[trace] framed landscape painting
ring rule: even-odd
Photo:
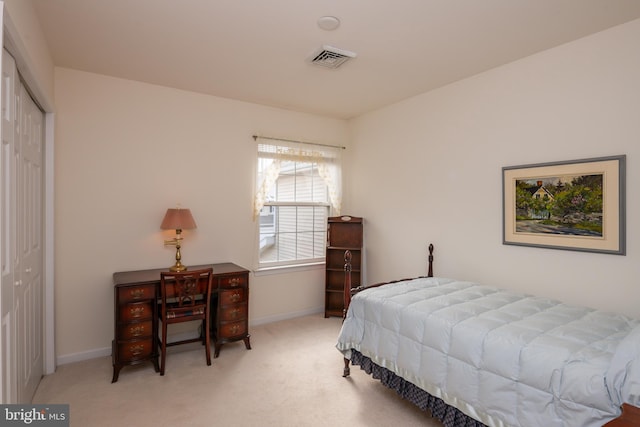
[[[503,167],[503,244],[625,255],[625,155],[616,156],[548,163]]]

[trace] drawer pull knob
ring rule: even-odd
[[[240,326],[238,325],[234,325],[230,327],[230,333],[234,335],[238,333],[240,329]]]
[[[230,300],[233,302],[236,302],[240,300],[241,299],[241,295],[239,293],[235,293],[230,296]]]
[[[230,311],[230,317],[234,318],[238,317],[239,313],[240,313],[240,309],[234,309]]]
[[[131,289],[130,291],[130,294],[132,298],[137,299],[142,298],[144,295],[144,289],[140,289],[139,288],[135,289]]]
[[[145,308],[143,307],[131,307],[130,309],[130,313],[132,317],[139,317],[143,315],[145,311]]]
[[[130,328],[130,332],[132,336],[137,336],[135,337],[142,335],[145,331],[145,327],[143,326],[134,326]]]
[[[142,345],[135,345],[130,348],[131,353],[133,356],[137,356],[143,353],[144,349],[144,346]]]
[[[239,286],[240,284],[240,279],[238,278],[231,278],[229,281],[230,286]]]

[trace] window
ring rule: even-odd
[[[324,261],[325,253],[327,217],[333,214],[339,215],[341,199],[340,165],[340,148],[301,144],[278,140],[274,143],[258,143],[257,190],[254,202],[254,217],[257,221],[259,230],[259,268],[311,263]]]

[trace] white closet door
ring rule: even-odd
[[[2,349],[0,360],[2,368],[2,403],[29,403],[43,374],[43,351],[44,347],[43,324],[43,300],[44,290],[43,267],[43,154],[44,139],[43,128],[44,116],[21,83],[13,58],[3,50],[2,93],[2,171],[1,175],[2,195],[2,274],[1,278],[2,326],[0,330]]]
[[[42,163],[43,159],[43,115],[22,84],[19,84],[20,123],[18,127],[19,141],[19,165],[17,217],[17,244],[19,251],[16,273],[19,277],[19,285],[15,289],[14,301],[17,329],[18,396],[19,402],[30,402],[43,374],[43,297],[44,291],[43,268],[43,181]]]
[[[17,73],[14,59],[3,49],[2,69],[2,140],[0,183],[1,224],[0,233],[2,247],[0,251],[1,273],[0,280],[1,284],[0,293],[1,308],[0,329],[0,366],[2,378],[0,403],[13,403],[17,402],[16,378],[14,320],[14,287],[18,279],[14,274],[14,266],[17,255],[15,233],[16,201],[15,158],[14,129],[16,112],[14,90]]]

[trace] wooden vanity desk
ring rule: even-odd
[[[114,290],[114,339],[112,343],[113,382],[117,381],[121,367],[150,361],[154,364],[155,370],[159,373],[158,328],[158,302],[160,295],[160,272],[169,270],[167,268],[118,272],[113,274]],[[211,307],[211,337],[215,345],[214,358],[218,357],[222,344],[243,339],[247,349],[251,349],[248,327],[249,271],[232,263],[221,263],[188,267],[192,270],[207,268],[213,268],[213,283]]]

